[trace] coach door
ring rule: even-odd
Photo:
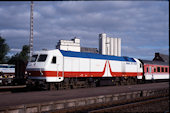
[[[149,72],[151,76],[151,79],[154,79],[152,71],[152,67],[150,65],[149,67]]]

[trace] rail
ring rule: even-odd
[[[0,90],[3,89],[14,89],[21,88],[25,88],[27,86],[25,85],[19,85],[17,86],[0,86]]]

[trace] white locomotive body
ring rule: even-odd
[[[142,65],[140,61],[138,59],[126,57],[111,56],[98,54],[81,52],[64,51],[62,50],[57,49],[53,50],[44,51],[46,50],[44,50],[35,52],[32,57],[32,59],[28,64],[26,69],[28,72],[30,80],[31,79],[43,79],[47,81],[45,82],[61,82],[66,78],[91,78],[116,77],[136,77],[140,79],[142,78],[143,72]]]

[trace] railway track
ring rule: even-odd
[[[154,103],[159,103],[161,101],[165,101],[169,100],[169,98],[167,95],[166,97],[162,97],[151,99],[144,100],[137,102],[129,103],[121,105],[111,107],[107,108],[100,109],[96,110],[89,111],[89,113],[101,113],[106,112],[104,113],[109,112],[135,112],[134,109],[137,108],[136,110],[139,112],[141,110],[141,106],[143,106],[148,107],[145,105],[150,105]],[[170,109],[164,109],[166,110],[161,109],[165,112],[169,112],[168,110]],[[157,112],[156,107],[155,109],[156,111],[154,112]],[[149,108],[144,108],[147,109]],[[161,112],[163,111],[158,111]],[[145,112],[147,112],[146,110]]]
[[[169,104],[169,93],[165,94],[155,95],[154,96],[142,97],[134,99],[118,101],[105,103],[97,104],[86,106],[84,106],[76,108],[64,109],[51,112],[48,113],[73,113],[77,112],[90,113],[109,113],[113,112],[111,113],[118,112],[134,112],[133,108],[138,107],[136,110],[136,112],[140,112],[139,110],[143,109],[144,110],[143,108],[139,108],[142,106],[146,106],[144,108],[146,107],[147,109],[147,106],[144,105],[150,105],[154,103],[158,103],[162,101],[166,101],[167,103],[167,105],[166,108],[162,109],[162,111],[159,110],[157,111],[155,107],[155,111],[143,111],[144,112],[164,112],[169,113],[169,107],[168,102]],[[167,107],[168,106],[168,108]]]
[[[29,88],[28,89],[27,85],[19,85],[17,86],[0,86],[0,93],[1,93],[5,92],[4,93],[8,92],[12,92],[10,93],[15,92],[15,93],[18,92],[22,92],[37,91],[44,91],[48,89],[36,88],[37,87],[33,88],[35,87]],[[138,83],[135,85],[143,84],[147,84],[158,83],[169,82],[169,80],[164,80],[166,81],[159,81],[151,82],[153,81],[148,81],[144,83]],[[76,89],[87,88],[85,87],[76,87],[78,88],[73,88]],[[57,89],[60,90],[72,90],[69,88],[67,89]],[[125,86],[125,85],[116,85],[119,86]],[[107,87],[105,86],[99,86],[102,87]],[[126,85],[126,87],[127,86],[129,85]],[[90,87],[93,88],[95,87]],[[88,88],[90,88],[89,86]]]
[[[16,86],[0,86],[0,94],[4,94],[16,92],[21,92],[26,91],[26,85],[20,85]]]

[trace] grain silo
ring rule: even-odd
[[[104,55],[108,55],[121,56],[121,40],[122,39],[118,38],[107,37],[105,33],[101,33],[103,34],[99,34],[99,53]]]
[[[106,34],[104,33],[100,34],[99,35],[99,53],[105,55],[106,53]]]

